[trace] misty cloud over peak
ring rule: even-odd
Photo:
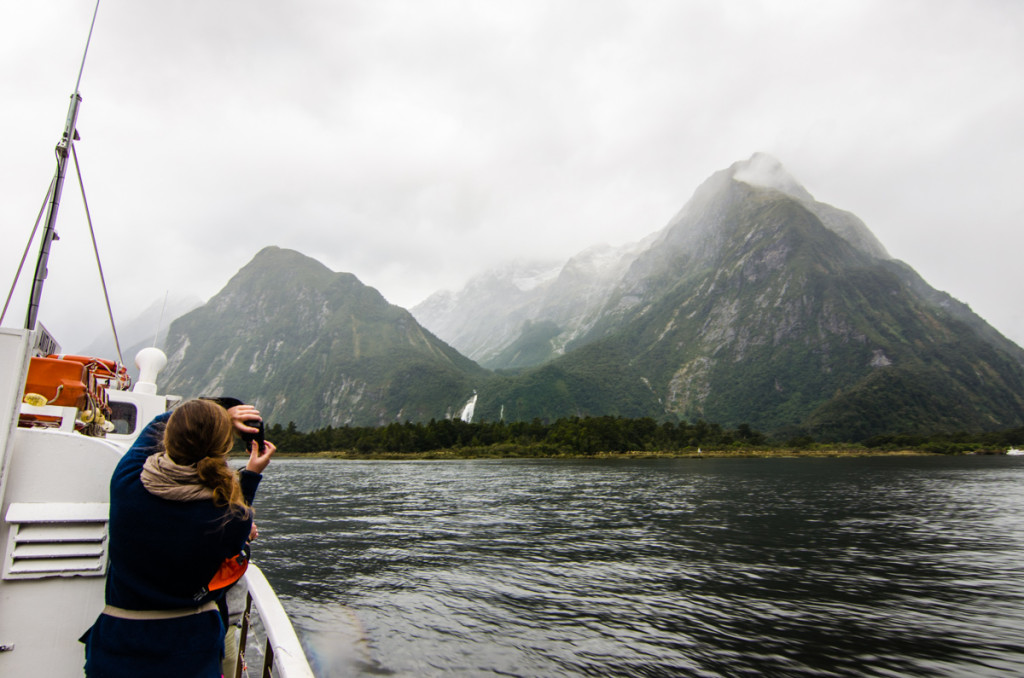
[[[733,165],[733,179],[752,185],[777,190],[802,201],[814,201],[813,197],[783,166],[780,161],[768,154],[756,152],[747,161],[739,162]]]
[[[818,201],[788,172],[779,160],[765,153],[756,152],[748,160],[735,163],[730,167],[733,179],[750,185],[779,191],[797,200],[820,219],[825,226],[862,250],[878,258],[887,259],[892,258],[884,246],[861,219],[852,213]]]

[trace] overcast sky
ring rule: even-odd
[[[1007,336],[1024,345],[1021,218],[1024,214],[1024,3],[1017,0],[622,0],[185,0],[158,2],[103,0],[82,79],[77,150],[116,318],[124,321],[166,294],[211,297],[265,245],[296,249],[377,289],[391,302],[409,308],[440,288],[456,289],[472,275],[511,259],[563,259],[592,244],[633,242],[663,227],[708,175],[760,150],[776,157],[815,197],[860,216],[893,256],[906,261],[934,286],[965,302]],[[93,0],[0,1],[0,282],[5,297],[54,170],[53,148],[60,137],[93,9]],[[74,170],[68,176],[40,319],[68,349],[84,345],[105,325],[105,308]],[[23,284],[3,324],[19,326],[24,319],[27,284]],[[36,243],[21,278],[30,283]]]

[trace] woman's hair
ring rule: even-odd
[[[246,516],[250,510],[246,504],[236,474],[227,466],[227,455],[233,444],[233,424],[227,411],[212,401],[197,399],[186,401],[177,407],[168,420],[164,433],[164,446],[172,461],[180,465],[195,465],[201,483],[213,490],[213,499],[215,504],[228,507],[229,511]]]

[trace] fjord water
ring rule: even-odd
[[[849,459],[712,459],[660,460],[274,461],[256,498],[260,537],[253,554],[283,598],[320,676],[1024,676],[1024,459],[1017,457],[878,457]]]

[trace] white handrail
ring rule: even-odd
[[[314,674],[309,664],[292,624],[272,587],[258,567],[250,562],[244,577],[251,599],[256,607],[266,633],[268,644],[273,652],[273,658],[276,674],[284,678],[314,678]]]

